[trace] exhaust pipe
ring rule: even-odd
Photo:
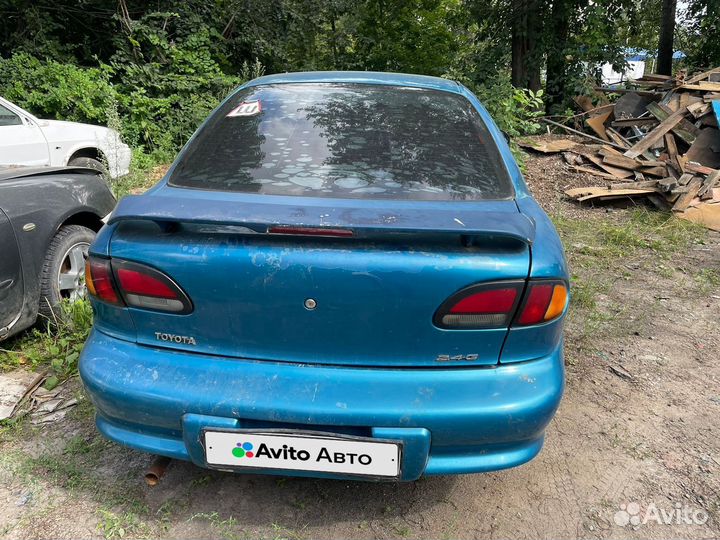
[[[144,477],[148,486],[156,486],[165,473],[167,468],[172,459],[164,456],[156,456],[152,464],[146,473]]]

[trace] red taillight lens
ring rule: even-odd
[[[520,282],[506,282],[494,284],[485,284],[469,287],[458,292],[440,306],[433,319],[435,325],[446,329],[468,329],[495,328],[508,325],[515,312],[524,283]]]
[[[153,268],[140,264],[126,261],[112,260],[112,266],[120,292],[127,306],[144,309],[182,314],[186,314],[192,312],[192,305],[188,297],[173,280],[163,273]]]
[[[512,309],[518,294],[517,290],[513,288],[506,288],[502,289],[482,291],[462,299],[450,309],[450,313],[506,313]]]
[[[117,273],[120,286],[125,293],[164,298],[177,298],[177,293],[160,280],[139,271],[126,268],[119,268]]]
[[[109,259],[102,259],[95,257],[90,257],[86,262],[86,285],[89,293],[102,301],[115,305],[124,305],[115,287],[112,273],[111,264]]]
[[[86,282],[89,293],[99,300],[117,306],[125,306],[181,314],[186,314],[192,312],[192,304],[187,296],[174,281],[162,272],[144,265],[115,259],[106,259],[90,256],[86,264]]]
[[[567,302],[568,297],[566,284],[562,282],[544,281],[533,282],[531,281],[525,294],[525,300],[516,319],[516,325],[523,326],[532,325],[550,321],[558,317],[564,312]]]

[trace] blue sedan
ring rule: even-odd
[[[88,251],[86,279],[95,312],[95,325],[79,361],[82,380],[97,410],[96,425],[105,437],[135,449],[225,471],[340,478],[414,480],[422,476],[492,471],[520,465],[536,456],[564,391],[563,322],[568,302],[568,275],[562,245],[550,220],[530,195],[502,134],[474,95],[457,82],[424,76],[360,72],[322,72],[269,75],[242,85],[215,110],[186,145],[164,178],[146,194],[124,197]]]

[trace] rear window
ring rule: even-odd
[[[267,194],[341,198],[448,200],[506,199],[513,195],[512,187],[498,150],[484,123],[470,102],[462,96],[446,92],[414,88],[358,84],[304,84],[263,85],[239,91],[211,117],[184,153],[169,181],[170,185],[199,189]]]

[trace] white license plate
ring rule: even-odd
[[[210,465],[244,468],[279,469],[349,474],[368,476],[396,477],[400,474],[401,447],[399,443],[385,441],[381,442],[363,439],[325,437],[317,434],[281,434],[238,432],[223,432],[206,430],[205,435],[206,462]]]

